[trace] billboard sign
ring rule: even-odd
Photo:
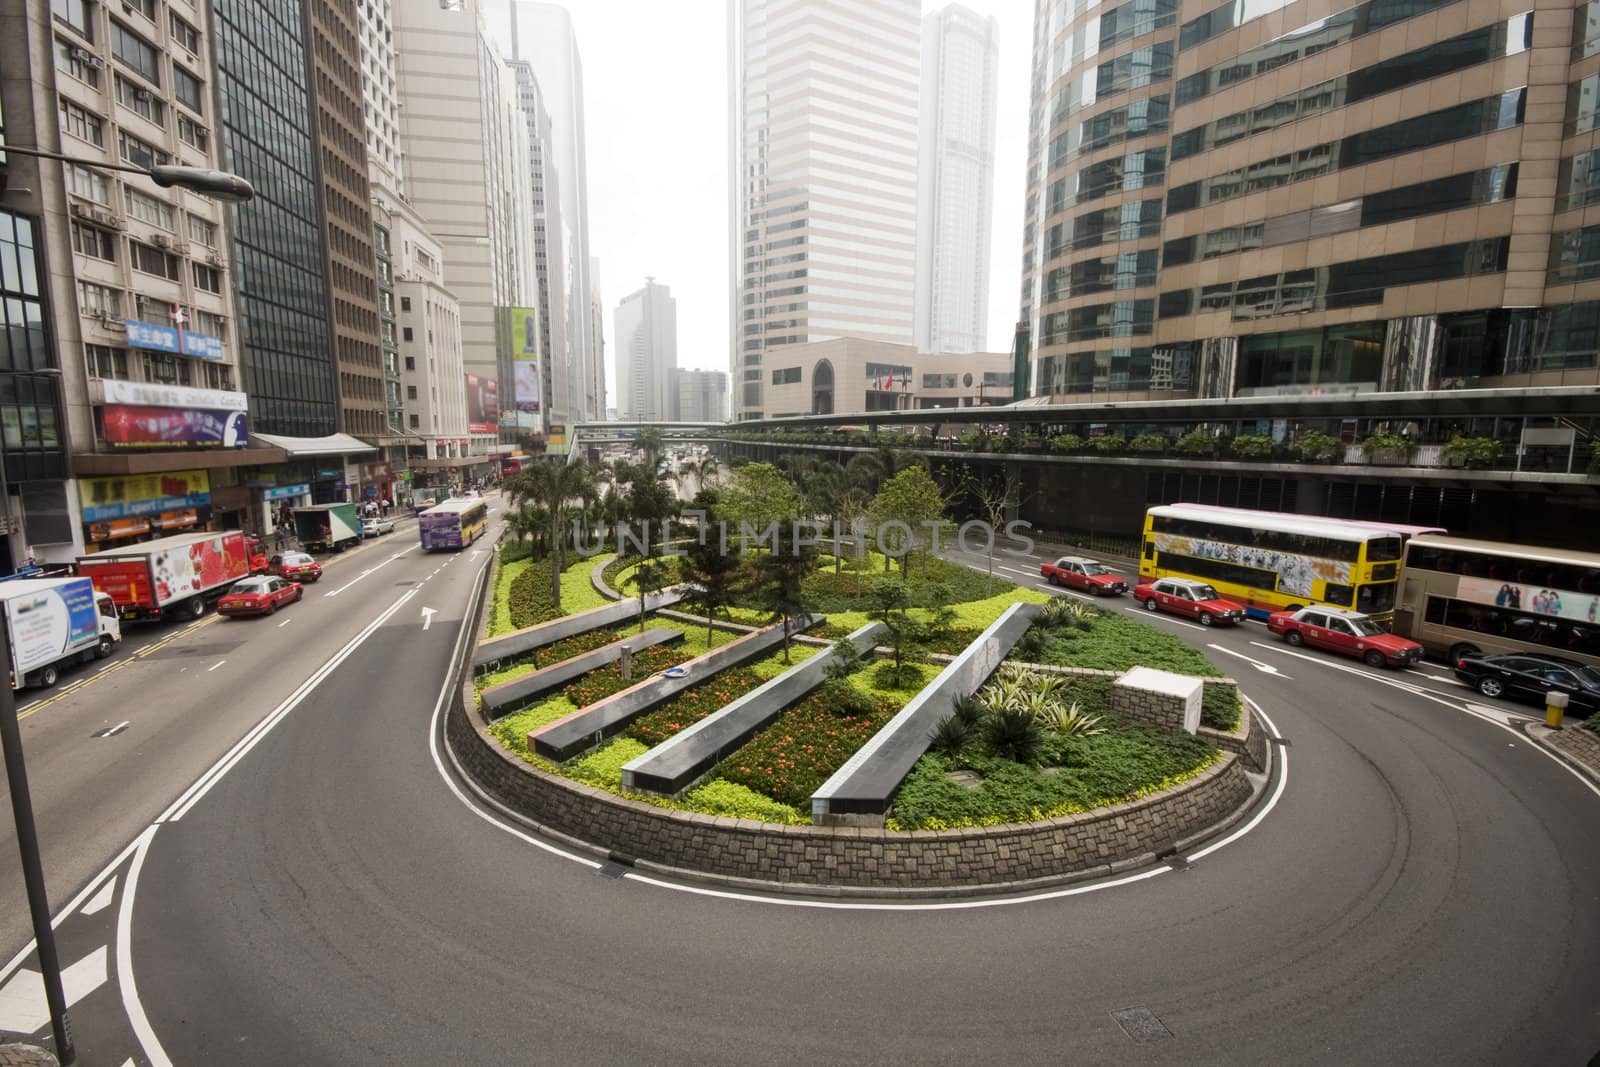
[[[142,515],[153,515],[177,509],[210,507],[209,477],[205,469],[142,475],[81,479],[80,483],[83,500],[82,516],[85,523]]]
[[[541,409],[541,381],[539,355],[539,332],[537,310],[533,308],[514,307],[509,309],[512,358],[514,370],[514,405],[516,412],[524,414],[538,414]]]
[[[175,448],[242,448],[248,444],[248,417],[245,411],[218,411],[118,404],[106,404],[102,410],[104,439],[113,450]]]
[[[149,323],[127,318],[124,322],[129,345],[136,348],[182,354],[210,361],[222,361],[225,357],[223,341],[216,337],[179,329],[175,327]]]
[[[499,429],[498,383],[494,377],[469,373],[465,375],[469,432],[476,434],[495,434]]]

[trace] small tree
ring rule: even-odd
[[[648,594],[658,592],[668,584],[668,571],[663,561],[654,557],[645,557],[637,566],[627,581],[637,591],[639,606],[639,623],[640,631],[644,631],[646,616],[646,603]]]
[[[773,465],[765,463],[751,463],[736,469],[729,485],[722,489],[716,512],[717,518],[737,528],[746,526],[761,532],[775,522],[781,524],[791,521],[802,510],[799,495],[793,483]]]
[[[908,577],[910,557],[925,536],[924,523],[944,518],[944,506],[941,490],[924,467],[910,466],[902,469],[887,481],[874,498],[870,510],[871,521],[879,528],[890,522],[904,523],[911,532],[902,563],[902,578]]]
[[[729,545],[730,551],[724,552],[717,538],[709,536],[692,542],[679,562],[680,575],[683,581],[694,584],[687,599],[707,616],[707,643],[709,648],[713,639],[715,614],[733,605],[736,599],[739,562],[736,546]]]
[[[879,681],[897,689],[920,676],[913,665],[926,660],[926,650],[922,643],[924,630],[909,614],[909,599],[904,583],[890,579],[878,579],[870,592],[871,616],[883,624],[889,631],[888,645],[893,655],[893,660],[887,671],[880,673]]]
[[[804,579],[815,568],[816,552],[811,544],[800,545],[795,535],[792,521],[779,524],[778,535],[770,552],[758,559],[755,570],[755,591],[757,601],[762,608],[782,619],[785,663],[790,662],[790,639],[794,620],[808,613],[808,607],[803,588]]]
[[[1005,463],[1000,470],[980,470],[971,465],[963,466],[953,479],[958,491],[970,497],[984,522],[988,524],[991,535],[988,540],[988,577],[994,576],[996,538],[994,532],[1004,527],[1009,514],[1024,502],[1020,489],[1020,464]]]

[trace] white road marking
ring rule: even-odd
[[[124,720],[118,724],[104,730],[97,732],[94,736],[97,738],[108,738],[116,735],[127,729],[131,721]]]
[[[19,714],[41,702],[42,698],[39,698],[29,702],[16,708],[16,712]]]
[[[151,1067],[172,1067],[171,1062],[149,1022],[137,993],[131,954],[132,918],[137,880],[150,844],[159,827],[152,825],[142,835],[129,870],[119,908],[116,943],[117,977],[125,1013]]]
[[[50,1024],[50,1016],[41,973],[23,967],[0,990],[0,1031],[30,1035]],[[102,945],[87,956],[63,969],[60,976],[63,995],[68,1008],[104,984],[108,978],[108,948]]]
[[[226,660],[222,660],[207,668],[207,674],[223,666],[226,662]]]
[[[371,574],[402,557],[418,546],[412,546],[395,554],[367,569],[341,587],[324,593],[324,597],[333,597],[339,595]]]
[[[95,914],[109,906],[113,899],[116,886],[116,879],[112,878],[87,902],[80,909],[81,914],[88,915]]]
[[[294,619],[290,618],[287,618],[277,624],[277,628],[281,628],[289,624]]]
[[[422,630],[427,631],[430,627],[433,616],[437,613],[436,609],[428,607],[421,608],[421,613],[423,620],[423,625]]]
[[[1128,613],[1152,621],[1162,621],[1200,630],[1209,630],[1208,627],[1178,619],[1160,612],[1152,612],[1131,607],[1124,607],[1123,610]]]
[[[1281,673],[1277,667],[1215,643],[1207,643],[1209,648],[1235,656],[1248,662],[1258,671],[1280,677],[1286,680],[1293,680],[1288,676]]]

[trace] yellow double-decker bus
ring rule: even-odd
[[[1209,581],[1224,597],[1242,603],[1251,618],[1264,619],[1273,612],[1314,605],[1333,606],[1364,612],[1382,623],[1392,619],[1404,544],[1410,536],[1439,529],[1206,505],[1179,504],[1150,507],[1145,520],[1140,567],[1142,582],[1170,576]]]

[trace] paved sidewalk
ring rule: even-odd
[[[1561,730],[1552,730],[1543,723],[1535,721],[1526,724],[1525,731],[1533,740],[1549,749],[1596,780],[1600,782],[1600,734],[1583,727],[1577,721],[1568,719]]]
[[[58,1067],[59,1061],[54,1054],[40,1047],[24,1044],[2,1044],[0,1048],[0,1067]]]

